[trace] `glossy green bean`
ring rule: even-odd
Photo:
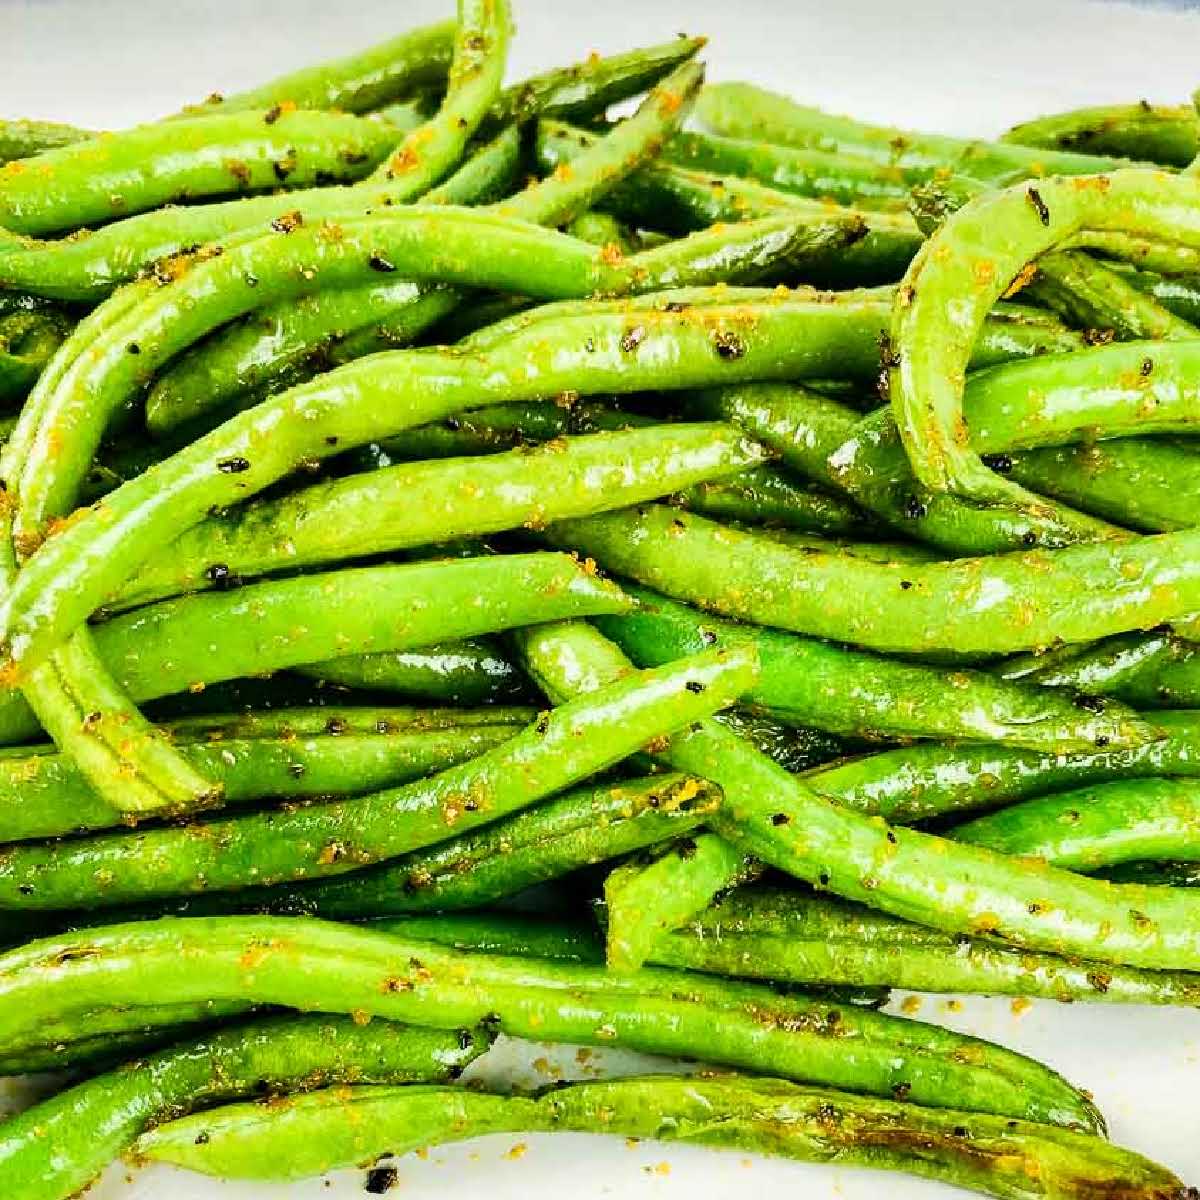
[[[0,120],[0,165],[19,159],[27,158],[43,152],[96,137],[94,132],[63,123],[19,119],[15,120]]]
[[[636,249],[634,234],[615,217],[595,209],[589,209],[572,220],[567,228],[567,232],[581,240],[600,246],[614,246],[623,254],[633,253]]]
[[[676,166],[654,163],[614,190],[602,205],[634,225],[674,233],[686,233],[722,221],[733,222],[790,211],[819,224],[837,218],[854,220],[861,236],[853,244],[810,255],[802,264],[804,279],[832,286],[890,282],[900,277],[922,239],[910,219],[903,214],[851,209],[771,188],[731,175],[717,176]],[[595,134],[553,121],[541,121],[538,130],[537,154],[543,169],[554,170],[568,164],[594,144]]]
[[[639,858],[610,870],[603,883],[606,921],[606,962],[609,969],[623,974],[640,969],[650,958],[659,939],[708,906],[719,893],[742,882],[756,870],[756,863],[715,833],[704,833],[678,840],[644,862]]]
[[[1104,783],[1080,790],[1031,799],[957,826],[949,833],[954,839],[1019,857],[1034,858],[1068,869],[1086,872],[1124,862],[1144,860],[1200,861],[1200,791],[1194,779],[1147,778]]]
[[[294,1106],[273,1110],[248,1104],[229,1105],[201,1118],[185,1118],[147,1133],[136,1146],[139,1157],[173,1163],[206,1173],[253,1179],[297,1178],[395,1153],[491,1133],[526,1131],[597,1133],[776,1155],[794,1159],[901,1171],[1011,1200],[1039,1195],[1081,1200],[1105,1188],[1150,1200],[1186,1200],[1190,1193],[1166,1168],[1095,1138],[1042,1125],[859,1098],[839,1092],[800,1087],[774,1079],[654,1076],[572,1084],[533,1098],[421,1088],[362,1087],[300,1096]],[[282,1161],[270,1151],[281,1141],[303,1148],[295,1158]]]
[[[397,693],[440,703],[460,705],[514,702],[528,697],[527,685],[517,669],[487,639],[472,639],[409,650],[335,658],[292,668],[296,673],[314,679],[348,687]]]
[[[1115,882],[1130,882],[1155,886],[1200,887],[1200,868],[1194,863],[1169,863],[1135,862],[1122,864],[1097,872],[1101,877],[1110,879]]]
[[[649,591],[635,588],[628,591],[639,603],[633,611],[617,617],[601,617],[594,623],[640,666],[659,665],[708,646],[754,644],[761,660],[761,677],[744,699],[798,724],[861,738],[926,737],[987,741],[1065,753],[1086,751],[1096,746],[1129,747],[1155,740],[1157,731],[1131,711],[1118,706],[1093,713],[1075,703],[1071,695],[1000,679],[988,672],[919,665],[863,653],[827,643],[722,620]]]
[[[1176,530],[1200,524],[1200,456],[1190,444],[1163,439],[1130,437],[1102,442],[1032,450],[988,461],[994,470],[1004,470],[1025,487],[1129,528],[1152,533]]]
[[[0,317],[0,401],[21,400],[34,385],[42,371],[65,338],[68,326],[67,321],[54,311],[17,311]]]
[[[300,187],[320,182],[345,182],[362,178],[387,155],[397,138],[393,130],[382,121],[342,113],[246,111],[149,125],[44,152],[33,164],[18,160],[0,168],[0,224],[11,233],[40,236],[129,216],[170,202],[277,188],[283,180]]]
[[[949,491],[982,501],[1028,505],[1029,497],[1018,485],[987,470],[970,443],[970,432],[964,417],[962,371],[984,315],[1026,264],[1083,229],[1115,229],[1158,237],[1193,249],[1200,246],[1199,183],[1154,171],[1127,169],[1104,176],[1044,179],[1034,188],[1018,185],[978,197],[952,215],[916,255],[900,289],[893,319],[889,387],[893,411],[916,477],[934,491]],[[963,307],[953,327],[943,319],[945,299],[953,294]],[[1004,241],[997,241],[997,228],[1005,231]]]
[[[600,694],[543,715],[519,734],[469,761],[408,785],[318,807],[242,816],[200,826],[158,829],[131,836],[109,835],[60,846],[13,845],[0,855],[0,876],[7,875],[13,887],[0,906],[23,908],[102,907],[200,891],[222,891],[345,873],[444,840],[450,833],[470,829],[530,805],[628,756],[648,741],[728,705],[752,683],[757,668],[752,651],[706,653],[660,670],[636,673]]]
[[[406,1029],[382,1021],[365,1027],[345,1018],[291,1016],[257,1021],[158,1052],[148,1060],[80,1083],[8,1120],[0,1131],[0,1165],[13,1200],[64,1200],[89,1184],[110,1160],[124,1152],[145,1129],[208,1104],[253,1094],[261,1088],[310,1089],[336,1083],[398,1084],[452,1079],[487,1046],[477,1035]]]
[[[402,465],[325,482],[289,494],[279,500],[245,506],[225,517],[211,518],[189,530],[114,598],[120,607],[134,606],[167,596],[210,588],[222,578],[242,578],[518,528],[535,528],[562,517],[579,516],[653,499],[702,481],[733,474],[763,459],[765,453],[733,426],[714,424],[669,425],[557,440],[542,447],[489,456]]]
[[[715,519],[776,526],[800,532],[830,535],[855,535],[870,527],[870,519],[854,505],[827,492],[807,486],[783,471],[769,467],[746,469],[727,479],[696,484],[682,491],[678,497],[684,507]]]
[[[1189,566],[1200,548],[1200,536],[1189,530],[1126,542],[1103,543],[945,562],[881,564],[839,553],[795,549],[754,533],[735,530],[695,515],[685,518],[667,507],[655,505],[553,524],[547,531],[549,541],[588,554],[606,567],[675,598],[696,603],[722,615],[886,652],[910,654],[933,650],[972,654],[1009,653],[1147,628],[1200,609],[1200,583]]]
[[[814,790],[855,811],[882,816],[892,822],[908,824],[948,814],[994,808],[1039,795],[1112,780],[1165,775],[1192,776],[1200,772],[1200,725],[1193,711],[1154,713],[1154,721],[1165,737],[1128,749],[1116,751],[1106,748],[1080,754],[1036,753],[1005,747],[970,744],[958,745],[922,744],[868,755],[811,771],[804,780]]]
[[[1058,149],[1103,154],[1185,168],[1200,152],[1200,124],[1192,105],[1158,106],[1141,101],[1134,104],[1117,104],[1077,109],[1045,116],[1013,126],[1000,138],[1002,142],[1042,149]]]
[[[1165,276],[1154,272],[1129,267],[1125,264],[1113,263],[1111,269],[1119,272],[1130,285],[1151,296],[1162,306],[1181,318],[1193,324],[1200,324],[1200,287],[1195,279]]]
[[[709,821],[714,831],[765,863],[843,897],[946,932],[984,935],[1028,948],[1153,969],[1189,969],[1195,966],[1200,935],[1200,899],[1183,891],[1112,885],[878,821],[836,804],[711,722],[671,741],[666,749],[671,766],[718,782],[725,801]],[[544,688],[548,680],[559,694],[582,694],[627,670],[627,660],[613,644],[586,638],[587,625],[568,623],[518,635],[532,674]]]
[[[202,996],[362,1013],[443,1028],[474,1025],[486,1017],[500,1032],[548,1040],[614,1045],[707,1060],[874,1094],[900,1094],[913,1102],[1022,1116],[1093,1130],[1102,1127],[1092,1104],[1051,1070],[997,1046],[932,1026],[796,996],[780,996],[765,987],[661,969],[614,976],[602,967],[462,952],[403,936],[302,918],[220,916],[113,926],[33,943],[0,957],[0,1040],[35,1032],[39,1021],[81,1012],[134,985],[147,1000],[179,1002]],[[192,970],[179,972],[180,957],[187,957]]]
[[[781,456],[785,465],[831,489],[847,488],[855,501],[891,528],[958,555],[979,555],[1039,545],[1050,547],[1123,536],[1123,531],[1058,504],[1051,512],[1033,513],[981,508],[922,487],[914,478],[894,430],[865,425],[859,413],[836,400],[796,385],[766,383],[711,391],[691,399],[697,414],[734,421]],[[846,446],[846,456],[830,457]]]
[[[476,725],[449,723],[442,729],[398,721],[404,710],[362,709],[375,723],[355,731],[345,710],[313,709],[317,729],[295,729],[295,715],[286,711],[290,723],[281,733],[227,734],[223,722],[206,719],[197,733],[176,722],[169,730],[182,755],[202,773],[220,783],[222,803],[233,806],[268,797],[285,799],[320,798],[372,791],[416,779],[476,756],[512,737],[528,722],[523,710],[497,709],[494,721]],[[54,837],[117,826],[132,818],[97,795],[70,760],[39,747],[17,754],[0,756],[0,841],[9,842]]]
[[[658,939],[650,961],[679,968],[810,985],[814,982],[901,988],[921,992],[1014,995],[1073,1001],[1195,1006],[1200,998],[1200,973],[1149,971],[1006,948],[984,940],[949,935],[839,901],[780,889],[756,888],[735,891],[675,933]]]
[[[1000,183],[1019,178],[1049,174],[1086,175],[1129,165],[1123,159],[1056,150],[1034,149],[1008,143],[971,140],[866,124],[850,118],[832,115],[751,84],[730,82],[707,86],[697,111],[702,122],[719,133],[830,153],[866,157],[882,165],[932,174],[945,168],[978,179]]]

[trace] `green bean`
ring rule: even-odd
[[[1042,686],[1069,687],[1091,696],[1120,696],[1143,708],[1189,708],[1200,701],[1200,651],[1194,643],[1171,636],[1169,630],[1142,634],[1120,635],[1100,641],[1063,661],[1041,664],[1036,660],[1019,659],[996,669],[1007,678],[1017,673]]]
[[[961,372],[986,312],[1028,262],[1086,228],[1123,230],[1151,235],[1192,248],[1200,246],[1200,224],[1188,216],[1200,189],[1195,181],[1131,168],[1105,176],[1043,179],[1035,189],[1020,185],[978,197],[950,217],[917,254],[899,291],[893,322],[889,377],[892,408],[915,475],[933,491],[950,491],[976,500],[1015,504],[1030,504],[1028,492],[987,470],[972,446],[963,413]],[[962,309],[952,329],[944,319],[945,302],[953,294]],[[1008,240],[1001,246],[996,241],[996,228],[1004,229]]]
[[[821,485],[847,489],[854,500],[893,529],[955,554],[970,555],[993,553],[1038,545],[1056,547],[1077,542],[1122,537],[1123,531],[1059,505],[1051,513],[1018,513],[1005,509],[983,509],[921,487],[914,479],[894,429],[864,424],[860,415],[840,402],[808,389],[776,383],[724,388],[691,398],[697,414],[734,421],[781,456],[784,464]],[[845,446],[845,452],[831,462],[831,457]]]
[[[547,1040],[614,1045],[738,1066],[874,1094],[898,1094],[914,1102],[1031,1118],[1092,1130],[1103,1128],[1092,1104],[1058,1075],[1028,1059],[987,1042],[861,1008],[774,994],[769,988],[658,968],[617,976],[601,967],[455,951],[399,934],[357,929],[307,918],[214,917],[117,925],[35,942],[0,957],[0,1040],[35,1034],[39,1022],[83,1012],[134,986],[145,1000],[183,1002],[198,996],[370,1015],[443,1028],[474,1025],[486,1017],[499,1032]],[[184,957],[192,969],[178,971]]]
[[[1194,863],[1166,863],[1136,862],[1122,864],[1097,872],[1102,877],[1117,882],[1129,882],[1157,886],[1200,887],[1200,868]]]
[[[507,702],[526,698],[526,685],[518,670],[487,640],[472,639],[409,650],[343,657],[295,666],[294,671],[309,678],[349,687],[398,693],[443,703],[462,705]]]
[[[1176,443],[1160,438],[1124,438],[1105,442],[1033,450],[988,461],[994,470],[1005,470],[1023,486],[1132,529],[1148,532],[1168,532],[1200,524],[1200,509],[1195,501],[1200,492],[1200,457],[1188,443]]]
[[[790,211],[819,225],[834,219],[853,220],[861,236],[853,244],[810,254],[802,265],[806,280],[838,286],[895,281],[902,273],[923,239],[904,214],[872,211],[863,212],[777,190],[734,176],[720,176],[657,163],[638,172],[632,179],[616,188],[601,204],[632,224],[682,234],[723,221],[733,222]],[[595,134],[553,121],[540,121],[536,153],[543,168],[556,169],[588,150],[595,142]]]
[[[1182,319],[1193,324],[1200,324],[1200,287],[1195,279],[1165,276],[1154,272],[1129,267],[1125,264],[1112,263],[1110,269],[1118,272],[1132,286],[1152,297],[1163,307]]]
[[[576,217],[567,227],[567,233],[591,244],[601,246],[614,246],[623,254],[636,252],[634,236],[619,220],[609,214],[591,209]]]
[[[139,1159],[168,1162],[213,1175],[252,1179],[295,1179],[413,1149],[491,1133],[527,1131],[598,1133],[777,1155],[797,1160],[897,1170],[1010,1200],[1042,1196],[1083,1199],[1106,1189],[1151,1200],[1185,1200],[1192,1194],[1167,1169],[1096,1138],[1043,1125],[969,1113],[929,1109],[798,1086],[770,1078],[659,1076],[569,1084],[536,1097],[461,1092],[429,1087],[360,1087],[311,1093],[286,1106],[235,1104],[159,1127],[141,1138],[134,1149]],[[285,1159],[272,1151],[281,1143],[298,1148]]]
[[[853,505],[829,493],[803,485],[784,472],[770,467],[746,469],[727,479],[694,484],[680,493],[679,499],[687,509],[720,520],[730,520],[750,524],[768,524],[802,532],[830,535],[855,535],[869,525],[869,519]]]
[[[111,1159],[125,1151],[146,1128],[204,1105],[254,1094],[260,1087],[307,1089],[335,1083],[402,1083],[451,1079],[484,1048],[475,1035],[403,1029],[382,1022],[360,1027],[351,1020],[325,1017],[287,1017],[255,1022],[159,1052],[143,1064],[107,1073],[62,1092],[7,1121],[0,1133],[0,1162],[13,1200],[63,1200],[89,1184]]]
[[[758,869],[755,863],[716,834],[706,833],[678,840],[647,861],[635,860],[614,868],[604,879],[604,896],[606,916],[606,961],[609,969],[621,973],[636,971],[646,963],[661,936],[687,921],[694,913],[707,907],[720,892],[737,885]]]
[[[333,109],[355,113],[367,112],[430,84],[442,84],[450,67],[456,31],[455,21],[445,21],[411,30],[359,52],[297,70],[252,89],[229,95],[212,94],[201,103],[184,110],[184,115],[216,109],[223,112],[268,108],[276,104],[304,109]]]
[[[733,892],[680,930],[657,940],[649,960],[674,967],[751,978],[767,978],[799,984],[836,983],[857,986],[885,986],[932,993],[976,993],[1038,997],[1064,1001],[1196,1005],[1200,1000],[1200,973],[1141,970],[1010,949],[982,940],[941,933],[839,901],[779,889],[757,888]]]
[[[387,709],[362,709],[375,723],[362,731],[354,731],[344,710],[312,709],[317,725],[315,731],[291,728],[278,734],[227,734],[215,739],[212,731],[223,732],[221,723],[206,719],[201,733],[192,734],[177,721],[171,728],[172,738],[187,761],[221,785],[224,805],[243,805],[262,798],[319,798],[372,791],[416,779],[476,756],[514,736],[526,722],[521,710],[497,709],[495,722],[484,725],[449,724],[446,728],[413,728],[397,722]],[[137,815],[123,813],[94,792],[70,760],[39,747],[0,757],[0,840],[7,842],[54,837],[117,826]]]
[[[0,401],[21,400],[26,395],[66,336],[67,322],[55,312],[19,311],[0,317]]]
[[[732,426],[715,424],[665,426],[557,440],[544,446],[483,457],[443,460],[403,465],[328,481],[200,523],[174,542],[165,554],[121,591],[116,600],[120,607],[136,606],[161,597],[208,588],[226,577],[242,578],[522,527],[538,527],[561,517],[580,516],[658,497],[701,481],[732,474],[762,459],[763,451]]]
[[[649,740],[728,705],[750,684],[757,669],[752,651],[707,653],[660,670],[637,673],[600,694],[543,715],[521,733],[473,759],[415,783],[317,807],[246,815],[204,825],[101,836],[63,846],[12,846],[0,856],[0,874],[13,882],[11,894],[0,907],[37,908],[96,907],[203,891],[219,891],[340,874],[444,840],[452,831],[467,830],[528,806],[628,756]],[[596,730],[619,719],[622,726],[601,737]],[[121,863],[116,872],[106,863]]]
[[[975,744],[951,746],[930,743],[872,754],[811,771],[804,780],[810,787],[847,808],[906,824],[949,814],[997,807],[1043,794],[1112,780],[1164,775],[1191,776],[1200,772],[1200,730],[1194,711],[1154,713],[1155,722],[1165,737],[1133,748],[1116,751],[1106,748],[1080,754],[1036,753],[1013,748]]]
[[[212,1027],[200,1023],[168,1026],[144,1032],[107,1033],[33,1048],[10,1055],[0,1056],[0,1078],[47,1072],[82,1071],[97,1073],[127,1061],[141,1058],[183,1039],[197,1036]]]
[[[846,898],[946,932],[985,935],[1028,948],[1153,969],[1191,969],[1196,962],[1200,930],[1200,899],[1168,889],[1118,887],[1039,864],[1027,863],[869,818],[832,802],[711,722],[668,743],[667,760],[673,768],[711,779],[723,788],[724,802],[708,823],[729,842],[773,867]],[[562,694],[584,693],[627,670],[627,660],[613,644],[585,636],[587,625],[568,623],[518,634],[530,671],[541,685]]]
[[[538,806],[372,868],[334,879],[217,894],[191,896],[148,908],[123,908],[107,916],[121,921],[162,915],[199,916],[254,912],[318,916],[341,920],[476,908],[585,867],[644,848],[696,827],[721,801],[718,789],[704,782],[676,773],[576,789]]]
[[[1031,799],[957,826],[949,833],[954,839],[1019,857],[1034,858],[1072,870],[1088,872],[1118,863],[1143,860],[1200,861],[1200,808],[1195,781],[1187,779],[1149,778],[1097,784],[1085,789]]]
[[[731,709],[717,716],[718,723],[724,725],[780,766],[792,773],[801,773],[841,757],[845,752],[845,746],[841,740],[817,729],[787,723],[767,710],[757,707]]]
[[[0,225],[11,232],[35,237],[139,213],[177,200],[275,188],[284,180],[298,186],[360,179],[385,157],[397,138],[384,122],[350,115],[319,112],[277,112],[273,110],[216,115],[148,125],[45,152],[33,163],[17,161],[0,168]]]
[[[1185,167],[1200,153],[1200,125],[1192,105],[1157,106],[1141,101],[1135,104],[1117,104],[1078,109],[1046,116],[1016,125],[1002,135],[1001,142],[1037,148],[1083,151],[1159,163],[1166,166]]]
[[[730,82],[707,86],[701,98],[698,114],[702,122],[719,133],[841,155],[859,156],[907,172],[949,170],[985,181],[1005,183],[1013,179],[1050,174],[1088,175],[1129,165],[1120,158],[1029,148],[1002,142],[976,141],[867,124],[798,104],[788,98],[750,84]]]
[[[1200,536],[1189,530],[1139,540],[944,562],[881,564],[841,553],[794,549],[757,534],[731,529],[695,515],[685,518],[663,505],[653,505],[552,524],[546,532],[550,541],[590,555],[604,566],[677,599],[697,603],[721,615],[892,653],[917,653],[933,650],[982,655],[1034,649],[1056,643],[1086,641],[1120,632],[1147,628],[1200,609],[1200,580],[1194,584],[1189,564],[1200,547]]]
[[[50,150],[95,137],[94,132],[66,124],[31,120],[0,120],[0,165],[19,159],[24,159]]]
[[[692,132],[678,134],[664,150],[664,161],[700,172],[747,178],[783,191],[817,199],[828,199],[844,205],[888,209],[903,208],[912,185],[926,179],[926,173],[888,165],[884,167],[866,158],[784,146]]]
[[[796,723],[854,737],[937,737],[996,742],[1062,753],[1082,752],[1100,745],[1121,748],[1156,740],[1157,731],[1131,711],[1117,707],[1093,713],[1079,706],[1070,695],[1007,681],[983,671],[942,668],[905,663],[787,634],[726,622],[636,587],[628,592],[640,603],[630,614],[598,618],[596,625],[640,666],[658,665],[710,646],[755,645],[761,661],[761,677],[744,699]]]

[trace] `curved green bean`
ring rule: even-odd
[[[1030,499],[1019,486],[987,470],[973,449],[963,411],[961,374],[984,315],[1026,264],[1083,229],[1113,229],[1156,237],[1194,249],[1200,245],[1200,182],[1153,171],[1127,169],[1103,176],[1042,179],[1035,188],[1018,185],[978,197],[953,214],[917,254],[898,293],[893,322],[889,384],[893,411],[915,475],[933,491],[949,491],[982,501],[1028,504]],[[959,315],[953,325],[944,320],[945,304],[951,295],[957,298]],[[996,229],[1005,230],[1004,242],[997,241]]]
[[[1190,1193],[1168,1170],[1099,1139],[1026,1122],[929,1109],[797,1086],[774,1079],[654,1076],[572,1084],[533,1098],[457,1092],[427,1087],[364,1087],[312,1093],[281,1110],[246,1104],[226,1106],[204,1117],[182,1119],[148,1133],[136,1145],[138,1157],[178,1164],[204,1173],[254,1179],[297,1178],[399,1152],[491,1133],[526,1131],[596,1132],[776,1155],[794,1159],[902,1171],[1010,1200],[1026,1200],[1035,1195],[1081,1200],[1107,1189],[1152,1200],[1188,1200]],[[282,1140],[302,1148],[296,1158],[281,1162],[270,1150]]]
[[[41,153],[77,142],[94,138],[96,134],[92,131],[61,123],[20,119],[16,120],[4,119],[0,121],[0,165],[19,159],[24,159]]]
[[[388,154],[397,134],[382,120],[318,111],[277,112],[273,110],[207,116],[143,126],[41,153],[35,163],[18,160],[0,168],[0,226],[12,233],[37,236],[109,221],[186,199],[277,188],[283,181],[298,186],[361,179]]]
[[[253,1094],[260,1088],[312,1089],[338,1082],[391,1084],[450,1080],[487,1047],[476,1034],[407,1029],[381,1022],[365,1026],[344,1018],[291,1016],[254,1022],[161,1051],[145,1061],[82,1082],[6,1121],[0,1131],[0,1164],[10,1196],[17,1200],[64,1200],[88,1185],[110,1160],[124,1152],[148,1128],[208,1104]]]
[[[378,1016],[441,1028],[471,1026],[486,1018],[498,1031],[537,1039],[612,1045],[685,1056],[876,1094],[904,1096],[915,1104],[947,1105],[1093,1130],[1103,1128],[1092,1104],[1055,1073],[1009,1050],[930,1025],[796,996],[779,996],[768,988],[657,968],[616,976],[602,967],[456,951],[413,938],[304,918],[215,916],[112,926],[32,943],[0,957],[0,1041],[35,1032],[39,1022],[87,1010],[134,986],[146,1000],[181,1002],[202,996]],[[178,971],[184,957],[192,970]]]
[[[1200,287],[1195,279],[1165,276],[1151,271],[1132,268],[1124,264],[1112,263],[1110,269],[1120,272],[1123,278],[1132,286],[1154,298],[1159,304],[1181,318],[1193,324],[1200,324]]]
[[[983,671],[943,668],[902,662],[788,634],[728,622],[635,587],[627,592],[639,602],[635,610],[617,617],[601,617],[594,623],[640,666],[658,665],[711,646],[755,645],[761,664],[760,678],[744,699],[792,722],[858,738],[935,737],[995,742],[1064,753],[1085,751],[1096,746],[1129,747],[1156,740],[1158,731],[1130,710],[1100,706],[1100,713],[1081,708],[1071,695],[1009,681]]]
[[[799,104],[783,96],[747,83],[728,82],[707,86],[697,109],[701,121],[718,133],[836,154],[865,157],[886,166],[931,174],[946,169],[989,182],[1004,183],[1014,178],[1052,174],[1088,175],[1129,165],[1124,159],[1056,150],[1034,149],[1004,142],[986,142],[870,125]]]
[[[972,654],[1008,653],[1150,627],[1200,609],[1200,577],[1190,568],[1200,552],[1200,535],[1190,530],[1121,542],[1069,546],[1063,549],[929,563],[878,563],[838,552],[795,549],[758,534],[733,529],[694,515],[685,517],[663,505],[650,506],[557,523],[546,529],[549,541],[588,554],[606,567],[679,600],[689,601],[726,616],[886,652],[915,653],[933,650]]]
[[[780,889],[756,888],[735,891],[678,931],[656,941],[650,961],[679,968],[810,985],[817,982],[858,986],[884,986],[924,992],[1033,996],[1057,1000],[1194,1006],[1200,1003],[1200,973],[1148,971],[1007,948],[984,940],[946,934],[839,901]]]
[[[727,479],[709,481],[693,485],[680,493],[679,499],[686,508],[718,520],[738,521],[747,524],[767,524],[801,532],[829,535],[856,535],[869,527],[869,520],[861,510],[832,494],[806,486],[783,471],[767,467],[746,469]]]
[[[1013,126],[1000,138],[1002,142],[1042,149],[1057,149],[1109,155],[1186,168],[1200,151],[1200,127],[1194,107],[1190,105],[1162,106],[1141,101],[1133,104],[1116,104],[1077,109],[1045,116]]]
[[[101,836],[59,846],[12,845],[0,854],[0,907],[33,908],[98,907],[203,891],[219,891],[340,874],[412,851],[524,808],[622,760],[650,740],[729,705],[752,683],[757,668],[752,651],[710,652],[658,670],[635,673],[599,694],[545,713],[522,732],[472,760],[404,786],[322,806],[246,815],[201,825]]]
[[[0,401],[21,400],[33,386],[53,355],[66,337],[68,322],[55,311],[19,310],[0,317]]]
[[[495,455],[402,465],[332,480],[293,492],[278,500],[244,506],[227,516],[212,518],[189,530],[114,598],[122,608],[177,594],[214,586],[213,563],[220,563],[222,578],[242,578],[516,528],[535,528],[562,517],[579,516],[657,498],[706,479],[731,475],[762,459],[765,453],[736,427],[714,424],[656,426],[620,433],[597,433]]]
[[[954,839],[1019,857],[1036,858],[1067,869],[1087,872],[1124,862],[1144,860],[1200,861],[1200,791],[1196,782],[1189,779],[1149,778],[1097,784],[1085,789],[1027,800],[957,826],[949,833]]]

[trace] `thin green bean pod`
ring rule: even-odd
[[[1013,126],[1000,138],[1002,142],[1042,149],[1078,151],[1115,156],[1176,167],[1187,167],[1200,151],[1200,122],[1192,105],[1163,106],[1142,101],[1132,104],[1117,104],[1077,109],[1045,116]]]
[[[1200,861],[1200,788],[1193,779],[1147,778],[1104,783],[1080,790],[1028,800],[954,827],[950,834],[954,839],[1019,857],[1036,858],[1067,869],[1088,872],[1119,863],[1144,860]]]
[[[13,120],[0,120],[0,165],[19,159],[24,159],[51,150],[96,137],[94,132],[67,124],[23,119]]]
[[[1153,297],[1159,304],[1179,317],[1193,324],[1200,324],[1200,286],[1196,280],[1183,277],[1169,277],[1150,271],[1131,268],[1124,264],[1113,263],[1111,269],[1119,271],[1130,285]]]
[[[1130,882],[1155,886],[1200,887],[1200,867],[1191,862],[1175,863],[1133,862],[1118,865],[1098,872],[1101,877],[1117,882]]]
[[[291,1016],[257,1021],[164,1050],[148,1059],[80,1083],[6,1121],[0,1132],[0,1165],[12,1200],[64,1200],[88,1185],[110,1160],[124,1152],[150,1126],[208,1104],[253,1094],[261,1088],[301,1090],[341,1083],[395,1084],[453,1079],[487,1044],[470,1031],[459,1034],[403,1028],[382,1021],[363,1026],[345,1018]]]
[[[859,986],[884,986],[931,993],[1014,995],[1073,1001],[1196,1006],[1200,1001],[1200,973],[1150,971],[1010,949],[988,941],[945,934],[840,901],[773,888],[750,888],[731,893],[678,931],[659,939],[649,956],[654,963],[738,977],[763,978],[808,985],[818,982]]]
[[[731,82],[707,86],[702,96],[698,114],[703,123],[720,134],[827,152],[869,158],[882,165],[932,174],[945,168],[981,180],[1004,183],[1012,179],[1051,174],[1088,175],[1129,165],[1123,159],[1057,150],[1033,149],[1004,142],[985,142],[871,125],[798,104],[786,97],[751,84]]]
[[[0,1041],[36,1031],[38,1022],[85,1011],[133,985],[146,1000],[181,1002],[197,997],[270,1003],[313,1010],[348,1011],[441,1028],[471,1026],[486,1018],[501,1032],[547,1040],[613,1045],[703,1059],[878,1095],[898,1093],[916,1104],[955,1107],[1094,1130],[1103,1128],[1092,1104],[1054,1072],[1009,1050],[930,1025],[793,995],[780,996],[765,987],[657,968],[618,976],[598,967],[530,958],[510,958],[446,949],[429,941],[304,918],[215,916],[111,926],[35,942],[0,957]],[[177,969],[181,957],[191,964],[187,973]]]
[[[68,322],[54,311],[19,310],[0,317],[0,401],[21,400],[33,386],[53,355],[66,337]]]
[[[639,603],[633,611],[617,617],[601,617],[594,623],[640,666],[658,665],[711,646],[754,644],[760,657],[761,675],[745,699],[795,723],[857,737],[933,737],[997,742],[1063,753],[1086,751],[1098,745],[1116,748],[1140,745],[1156,739],[1157,731],[1130,710],[1100,705],[1100,713],[1081,708],[1071,695],[1006,680],[1007,687],[996,688],[997,677],[989,672],[918,665],[876,656],[809,639],[723,620],[636,587],[628,591]]]

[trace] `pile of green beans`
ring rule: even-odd
[[[986,142],[865,124],[738,81],[706,86],[702,36],[579,60],[503,85],[515,26],[510,0],[458,0],[456,17],[122,131],[0,118],[0,404],[0,702],[0,1075],[70,1072],[0,1128],[0,1191],[16,1200],[70,1200],[117,1158],[236,1179],[285,1180],[360,1166],[370,1192],[394,1183],[393,1155],[488,1133],[601,1132],[907,1172],[1009,1200],[1197,1200],[1170,1171],[1112,1144],[1087,1085],[993,1042],[882,1010],[892,990],[1118,1005],[1200,1006],[1200,121],[1193,107],[1118,105],[1047,116]],[[528,1091],[496,1087],[496,1035],[693,1059],[702,1069]]]

